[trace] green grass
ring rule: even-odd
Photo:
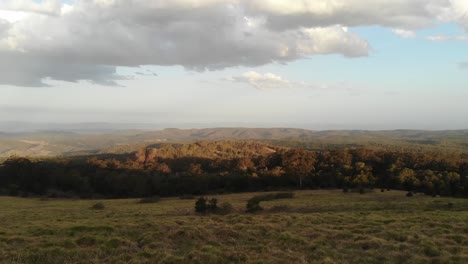
[[[256,214],[244,214],[246,201],[259,193],[239,194],[215,196],[220,202],[232,203],[235,212],[228,215],[213,215],[201,216],[193,214],[195,200],[171,199],[162,199],[157,203],[139,204],[137,199],[95,201],[91,200],[47,200],[0,197],[0,263],[468,263],[468,200],[449,198],[435,198],[419,195],[409,198],[402,192],[397,191],[368,193],[363,195],[338,191],[296,191],[294,198],[262,202],[263,211]],[[102,210],[89,209],[98,202],[102,202],[106,207]]]

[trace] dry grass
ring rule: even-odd
[[[0,197],[0,263],[7,263],[468,263],[468,200],[448,198],[434,198],[425,196],[405,197],[405,193],[396,191],[370,193],[362,195],[337,191],[297,191],[294,199],[261,202],[265,210],[257,214],[244,214],[246,201],[258,193],[215,196],[219,201],[232,203],[235,212],[228,215],[197,216],[193,213],[194,200],[164,199],[157,203],[140,204],[134,199],[98,201],[105,204],[103,211],[90,209],[97,201],[86,200],[46,200]]]

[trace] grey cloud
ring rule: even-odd
[[[396,28],[415,29],[425,27],[433,24],[436,17],[450,9],[452,5],[450,0],[395,0],[391,1],[385,0],[325,0],[321,1],[309,0],[290,0],[282,2],[273,0],[256,1],[242,0],[250,13],[255,14],[261,13],[267,18],[268,24],[271,28],[278,30],[300,26],[308,27],[313,26],[324,26],[332,24],[339,24],[349,26],[366,26],[377,25]]]
[[[379,25],[404,29],[419,28],[429,25],[437,19],[449,19],[451,15],[460,13],[465,4],[456,0],[393,0],[325,0],[321,1],[303,0],[278,1],[274,0],[197,0],[165,0],[157,1],[135,0],[117,0],[109,1],[87,0],[77,1],[64,12],[64,6],[57,6],[58,0],[49,0],[39,5],[32,0],[8,1],[11,9],[24,10],[34,12],[23,19],[11,24],[0,24],[0,68],[7,71],[0,73],[0,83],[25,86],[33,85],[37,86],[44,85],[43,78],[68,81],[88,80],[96,83],[113,84],[122,76],[116,75],[115,70],[118,66],[160,65],[165,66],[179,65],[191,70],[200,71],[242,66],[252,67],[276,62],[285,63],[319,54],[340,54],[347,57],[367,56],[371,47],[366,40],[338,25],[348,26]],[[450,5],[455,2],[459,3],[456,10]],[[458,21],[463,21],[458,15]]]
[[[43,0],[39,2],[31,0],[2,0],[0,3],[0,9],[9,10],[23,11],[28,12],[33,12],[41,14],[52,15],[59,15],[61,11],[61,0]]]
[[[228,67],[265,65],[274,62],[287,62],[317,54],[326,54],[335,53],[350,57],[364,56],[368,54],[369,46],[367,42],[354,33],[345,32],[341,27],[335,26],[319,28],[299,28],[276,32],[270,30],[261,23],[253,25],[249,23],[240,4],[229,4],[229,2],[212,0],[200,1],[198,6],[186,0],[149,2],[140,0],[126,1],[117,0],[110,2],[79,1],[67,12],[59,16],[30,15],[27,19],[13,23],[8,38],[8,42],[0,40],[2,62],[7,55],[13,63],[2,63],[4,68],[10,68],[10,74],[3,73],[0,82],[17,85],[43,85],[42,79],[47,77],[58,80],[74,81],[83,79],[102,83],[115,81],[115,66],[161,65],[165,66],[180,65],[188,69],[197,71],[222,69]]]
[[[0,41],[7,35],[9,28],[10,30],[11,25],[8,21],[0,19]]]
[[[468,69],[468,61],[466,62],[462,62],[458,63],[458,67],[461,69]]]
[[[108,66],[89,64],[82,64],[70,62],[57,61],[46,58],[34,56],[21,55],[9,53],[0,53],[0,79],[0,84],[9,85],[26,86],[35,87],[48,86],[43,80],[49,78],[55,80],[71,82],[76,82],[80,80],[87,80],[96,83],[106,85],[117,85],[116,80],[126,79],[128,77],[117,75],[115,66]]]

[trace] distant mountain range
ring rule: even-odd
[[[468,152],[468,130],[425,131],[415,130],[398,130],[380,131],[346,130],[315,131],[311,130],[291,128],[223,128],[185,129],[169,128],[158,130],[128,129],[114,130],[110,128],[106,130],[101,123],[73,130],[73,126],[63,128],[59,130],[52,126],[45,130],[40,130],[32,132],[7,130],[6,132],[0,132],[0,156],[18,155],[23,156],[44,156],[73,155],[107,153],[122,153],[134,151],[147,145],[165,143],[179,143],[206,140],[260,140],[279,145],[304,147],[314,149],[334,147],[352,147],[367,146],[372,148],[391,146],[395,148],[423,148]]]

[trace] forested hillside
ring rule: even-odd
[[[362,148],[347,148],[311,151],[305,149],[276,146],[253,141],[234,141],[205,141],[181,144],[163,144],[150,145],[132,153],[120,154],[107,154],[66,158],[34,159],[11,157],[0,166],[0,185],[4,194],[17,195],[75,196],[86,197],[124,197],[192,195],[215,193],[255,191],[279,189],[308,189],[331,188],[363,192],[373,188],[388,188],[405,190],[409,192],[422,192],[432,195],[459,196],[468,196],[468,155],[463,153],[449,152],[379,150]]]

